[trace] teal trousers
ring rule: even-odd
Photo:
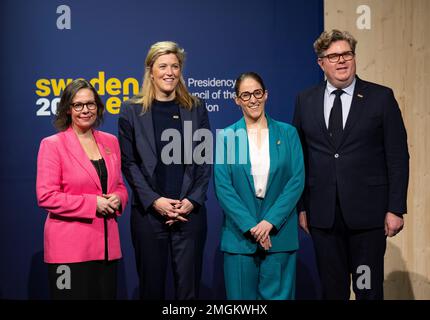
[[[258,250],[255,254],[248,255],[242,254],[233,254],[224,252],[224,274],[227,299],[232,300],[295,300],[296,257],[296,251],[273,253],[267,253],[262,250]]]

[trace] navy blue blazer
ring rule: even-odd
[[[141,205],[146,212],[152,205],[153,201],[160,197],[156,190],[158,190],[156,180],[154,173],[157,163],[156,145],[151,110],[141,115],[142,109],[142,105],[133,104],[129,102],[124,102],[121,107],[121,110],[118,122],[119,132],[119,141],[121,149],[122,170],[133,192],[132,205]],[[196,164],[193,160],[191,164],[185,164],[185,168],[180,197],[180,199],[186,198],[202,206],[206,199],[206,194],[211,173],[211,164]],[[200,105],[196,106],[190,111],[184,108],[180,107],[180,115],[185,139],[186,137],[184,126],[184,121],[191,121],[192,129],[191,136],[193,136],[195,131],[202,128],[210,130],[208,115],[204,102]],[[192,141],[192,151],[199,142]]]
[[[305,188],[299,210],[306,210],[310,225],[314,227],[325,228],[331,227],[335,217],[336,185],[341,209],[346,223],[352,229],[365,229],[384,226],[385,216],[388,211],[398,214],[406,213],[406,204],[409,170],[409,157],[406,132],[400,111],[392,90],[380,85],[362,80],[357,77],[351,107],[340,144],[336,147],[328,133],[324,119],[324,94],[326,81],[301,93],[297,96],[293,123],[298,130],[304,152],[306,177]]]

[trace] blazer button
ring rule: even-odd
[[[336,159],[339,158],[339,154],[337,152],[334,156]]]

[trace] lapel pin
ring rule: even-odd
[[[357,97],[362,98],[363,98],[363,95],[361,94],[357,94]]]
[[[111,153],[111,152],[110,148],[107,148],[106,146],[105,150],[106,154],[110,155]]]
[[[277,140],[277,145],[280,145],[281,143],[281,141],[279,140]]]
[[[177,115],[173,115],[173,119],[179,119],[179,116]]]

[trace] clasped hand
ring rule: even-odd
[[[250,230],[251,235],[255,238],[256,241],[260,243],[260,244],[265,250],[269,250],[272,246],[269,234],[273,227],[273,225],[269,222],[265,220],[262,220],[262,221],[252,228]]]
[[[156,211],[161,215],[167,218],[166,224],[170,226],[178,221],[185,222],[189,221],[185,217],[192,211],[194,207],[192,203],[188,199],[184,198],[183,200],[178,200],[162,197],[161,197],[154,201],[153,206]]]
[[[119,197],[115,194],[103,194],[103,196],[97,196],[97,212],[103,215],[113,214],[114,213],[121,208],[121,201]]]

